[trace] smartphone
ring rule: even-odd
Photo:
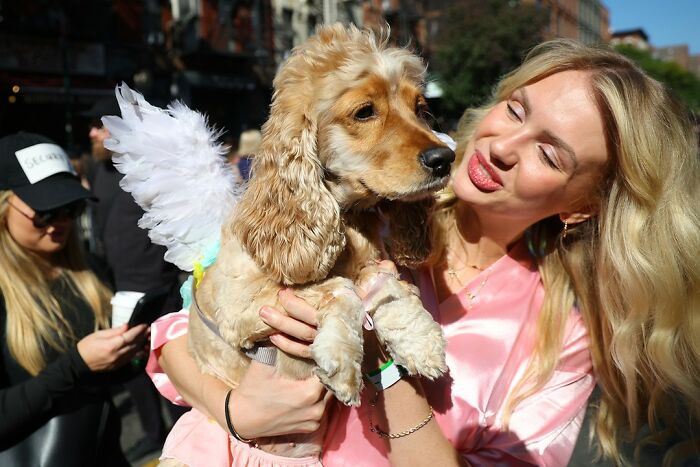
[[[172,290],[171,285],[148,290],[138,301],[135,306],[134,310],[128,323],[128,327],[132,327],[141,324],[150,324],[158,318],[163,311],[163,306],[170,295]]]

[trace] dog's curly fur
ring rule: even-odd
[[[222,233],[222,247],[217,262],[209,269],[195,295],[202,312],[217,325],[223,340],[213,334],[195,313],[191,314],[189,348],[199,366],[235,386],[249,362],[241,351],[266,339],[272,331],[257,315],[262,305],[278,306],[277,293],[285,286],[292,287],[296,294],[318,309],[318,334],[311,347],[315,363],[278,353],[277,368],[291,377],[304,378],[314,373],[346,404],[358,404],[361,387],[362,325],[366,311],[373,316],[378,337],[407,372],[434,378],[445,372],[444,341],[440,328],[422,306],[415,288],[391,276],[369,302],[358,299],[355,288],[377,278],[376,262],[388,253],[396,262],[414,267],[429,254],[427,218],[433,202],[432,193],[446,184],[452,155],[422,120],[424,64],[407,50],[387,47],[387,39],[353,27],[337,25],[319,28],[318,34],[296,49],[275,78],[270,118],[263,127],[262,145],[254,158],[251,181]],[[295,458],[320,452],[318,434],[260,440],[266,450]],[[427,151],[437,150],[446,155],[447,172],[431,170],[420,157]],[[388,225],[391,233],[386,240],[379,232]]]

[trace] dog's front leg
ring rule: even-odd
[[[412,375],[418,374],[433,379],[446,372],[445,351],[446,342],[440,326],[423,306],[416,287],[391,274],[369,267],[364,270],[359,284],[367,293],[364,303],[365,308],[373,320],[378,339],[387,349],[396,363],[402,366]]]
[[[322,291],[322,296],[318,306],[318,333],[310,349],[317,366],[314,371],[322,382],[334,393],[337,399],[347,405],[359,405],[362,382],[361,366],[363,355],[363,342],[362,325],[365,315],[362,302],[354,291],[353,282],[347,279],[336,277],[313,287],[315,292]]]

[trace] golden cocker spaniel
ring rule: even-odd
[[[423,91],[425,68],[420,59],[405,49],[388,47],[387,39],[351,26],[334,25],[320,28],[316,35],[294,50],[275,78],[270,117],[263,127],[262,144],[254,158],[250,183],[222,232],[222,244],[218,260],[207,272],[194,296],[202,314],[191,313],[189,348],[200,367],[235,386],[250,361],[243,351],[264,342],[273,331],[257,315],[262,305],[278,306],[278,292],[287,286],[318,310],[318,333],[310,348],[314,361],[306,361],[278,352],[275,366],[290,377],[305,378],[315,373],[343,403],[358,405],[362,386],[363,324],[366,312],[372,317],[377,335],[396,361],[410,373],[434,378],[446,371],[443,332],[422,305],[415,288],[393,276],[378,272],[376,262],[387,255],[400,265],[418,266],[430,249],[427,218],[433,202],[433,193],[446,184],[455,154],[433,134],[424,119],[426,107]],[[318,434],[258,440],[269,451],[296,457],[319,453]],[[373,292],[363,300],[357,294],[358,286]],[[206,321],[215,323],[219,336],[215,335]]]

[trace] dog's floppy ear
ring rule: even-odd
[[[317,125],[311,109],[302,107],[304,100],[300,93],[295,96],[287,95],[283,92],[276,95],[271,108],[271,115],[263,128],[263,139],[259,150],[254,159],[249,185],[237,207],[231,228],[258,266],[276,281],[288,285],[306,283],[326,277],[345,245],[345,238],[339,206],[323,182],[323,168],[317,156]]]
[[[424,263],[430,254],[431,248],[431,214],[436,200],[431,197],[423,200],[408,202],[394,201],[383,203],[381,207],[382,214],[387,218],[389,226],[389,235],[386,241],[386,247],[390,258],[399,265],[414,269]]]

